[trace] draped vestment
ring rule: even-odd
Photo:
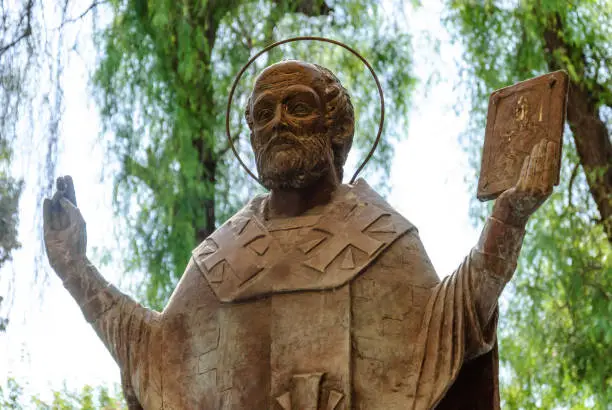
[[[361,179],[355,185],[340,186],[330,203],[311,213],[287,219],[266,219],[266,196],[257,197],[198,246],[165,310],[161,313],[148,311],[109,285],[82,306],[85,314],[122,368],[123,386],[131,409],[229,409],[346,410],[499,409],[496,338],[497,298],[514,270],[523,232],[490,218],[483,234],[492,230],[513,244],[485,254],[477,245],[454,272],[440,281],[426,254],[415,227],[395,211]]]

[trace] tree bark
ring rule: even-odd
[[[607,127],[599,115],[599,90],[589,90],[585,83],[570,79],[567,106],[567,120],[572,131],[580,163],[586,175],[590,191],[601,217],[600,221],[610,243],[612,243],[612,145]],[[548,68],[552,71],[566,68],[557,56],[560,53],[569,57],[579,56],[576,66],[583,67],[587,64],[583,52],[570,44],[567,44],[559,33],[564,32],[560,16],[555,14],[551,19],[544,33],[544,40],[548,62]]]

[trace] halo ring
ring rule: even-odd
[[[259,183],[262,184],[260,180],[248,167],[244,162],[237,151],[232,139],[230,129],[230,113],[234,94],[238,83],[244,73],[253,62],[264,53],[280,45],[292,42],[301,41],[319,41],[334,44],[344,48],[360,59],[369,70],[376,83],[378,89],[381,105],[381,112],[378,132],[376,138],[372,147],[364,160],[357,169],[349,182],[353,183],[361,171],[369,161],[377,148],[383,130],[385,113],[384,97],[382,87],[378,78],[373,68],[365,58],[355,50],[349,46],[339,41],[322,37],[310,36],[300,36],[286,39],[275,42],[267,46],[253,56],[248,61],[239,72],[233,82],[228,99],[226,114],[226,135],[231,149],[240,164],[247,172],[247,173]]]

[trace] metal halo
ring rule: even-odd
[[[323,37],[309,36],[300,36],[286,39],[270,44],[250,58],[248,62],[240,70],[233,83],[228,99],[226,114],[226,135],[232,151],[239,162],[249,175],[262,185],[261,181],[257,177],[242,160],[234,145],[230,131],[230,114],[233,97],[236,88],[239,81],[246,70],[256,59],[264,53],[280,45],[291,42],[306,40],[319,41],[334,44],[342,47],[349,51],[361,60],[367,67],[375,81],[378,89],[381,103],[381,115],[379,123],[379,129],[376,138],[372,147],[368,154],[351,178],[350,183],[352,184],[375,152],[381,136],[384,124],[385,108],[383,91],[379,80],[377,76],[369,62],[355,50],[349,46],[341,42]]]

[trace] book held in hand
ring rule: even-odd
[[[566,110],[568,83],[567,72],[557,71],[500,89],[491,94],[489,102],[481,169],[477,194],[478,199],[482,201],[493,199],[506,190],[513,187],[518,180],[525,157],[529,155],[533,147],[543,139],[556,143],[556,186],[559,180],[562,139]]]

